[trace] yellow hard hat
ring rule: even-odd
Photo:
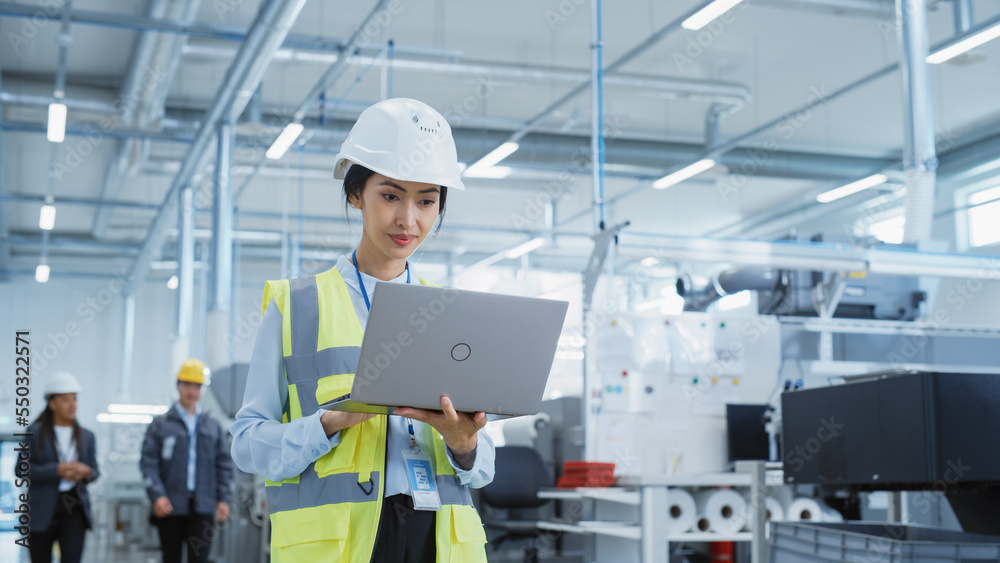
[[[210,371],[201,360],[193,358],[184,362],[177,375],[177,380],[181,381],[207,385],[210,383]]]

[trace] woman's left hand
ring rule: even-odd
[[[478,438],[478,431],[486,425],[487,415],[483,412],[478,412],[473,415],[466,413],[460,413],[455,410],[451,401],[447,395],[441,395],[441,412],[405,407],[395,409],[394,414],[420,421],[433,427],[442,435],[445,443],[457,457],[467,455],[475,451]]]

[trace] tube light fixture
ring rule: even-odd
[[[966,38],[947,45],[928,55],[925,60],[930,64],[938,64],[943,63],[999,37],[1000,37],[1000,22]]]
[[[157,415],[166,413],[169,407],[164,405],[125,404],[108,404],[108,413],[119,414],[138,414]]]
[[[876,174],[865,178],[828,191],[818,195],[816,199],[821,203],[828,203],[884,183],[888,180],[887,176],[883,174]]]
[[[664,189],[691,178],[715,166],[716,162],[712,159],[703,159],[688,166],[682,169],[667,175],[654,182],[652,186],[656,189]]]
[[[132,414],[110,413],[99,413],[97,416],[97,422],[118,423],[145,424],[152,422],[153,418],[151,414]]]
[[[537,237],[513,248],[505,253],[505,257],[509,259],[518,258],[539,248],[546,244],[546,239],[543,237]]]
[[[48,111],[48,120],[47,137],[50,142],[57,143],[63,142],[65,137],[65,129],[67,113],[67,108],[65,104],[59,103],[50,103]]]
[[[740,3],[743,0],[716,0],[682,22],[682,27],[686,29],[695,31],[699,30],[712,21],[725,13]]]
[[[471,167],[465,171],[464,175],[477,178],[501,179],[506,177],[511,174],[512,168],[504,166],[493,166],[482,169]]]
[[[49,231],[53,229],[56,213],[56,209],[54,206],[46,204],[41,207],[39,222],[40,229]]]
[[[467,175],[475,177],[497,177],[495,176],[484,176],[483,174],[516,151],[518,150],[519,144],[515,142],[505,142],[475,163],[467,167],[464,172]],[[508,168],[508,172],[504,176],[510,173]]]
[[[292,144],[302,132],[304,128],[302,124],[298,123],[288,123],[281,133],[266,152],[266,158],[274,160],[279,159],[285,154]]]
[[[49,266],[46,264],[40,264],[36,267],[35,278],[38,283],[45,283],[49,280],[50,270]]]

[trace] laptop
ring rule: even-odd
[[[513,416],[536,414],[539,409],[569,304],[563,301],[501,295],[414,284],[376,283],[352,390],[349,394],[320,405],[325,410],[386,414],[402,406],[441,411],[440,395],[448,395],[457,411]]]

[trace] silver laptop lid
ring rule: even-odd
[[[377,283],[373,295],[371,308],[351,396],[352,401],[380,405],[440,409],[440,396],[447,393],[457,410],[468,412],[483,411],[493,414],[520,415],[537,413],[552,364],[568,306],[565,301],[509,296],[411,284]]]

